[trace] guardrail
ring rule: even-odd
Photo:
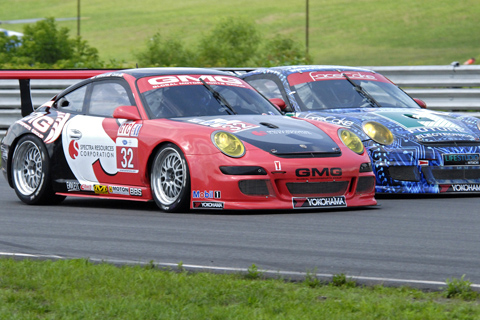
[[[448,65],[446,66],[376,66],[366,67],[384,75],[397,84],[414,98],[418,98],[425,101],[429,109],[467,113],[474,116],[480,117],[480,65]],[[12,123],[21,118],[20,109],[20,93],[18,80],[0,80],[0,137],[4,134],[6,130]],[[70,80],[30,80],[31,93],[34,106],[38,107],[63,89],[75,83],[80,80],[68,79]],[[246,70],[246,68],[238,68],[238,70]],[[235,70],[234,67],[228,70]]]
[[[480,117],[480,65],[461,65],[453,64],[446,66],[394,66],[366,67],[382,74],[398,85],[414,98],[418,98],[425,101],[429,109],[445,111],[466,112],[474,116]]]

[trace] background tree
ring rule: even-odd
[[[272,39],[265,42],[261,53],[254,58],[254,65],[258,66],[267,67],[286,65],[304,65],[313,63],[311,57],[305,55],[305,51],[298,43],[291,39],[280,36],[277,36]]]
[[[185,49],[183,43],[179,40],[172,38],[164,39],[159,32],[147,41],[147,47],[145,51],[141,52],[136,55],[139,65],[143,67],[163,67],[186,66],[196,66],[198,63],[196,55],[188,49]]]
[[[47,18],[32,25],[25,25],[22,38],[0,36],[0,66],[4,68],[101,68],[106,65],[99,59],[98,50],[88,45],[88,43],[79,37],[73,39],[69,38],[69,32],[68,28],[57,29],[54,18]]]
[[[201,39],[198,50],[199,52],[199,63],[205,67],[217,67],[221,66],[230,67],[243,67],[247,66],[251,58],[255,56],[258,47],[261,40],[261,38],[254,24],[240,19],[227,18],[216,25],[209,34]]]
[[[47,19],[39,21],[32,25],[26,25],[24,28],[24,34],[22,40],[22,44],[19,48],[19,55],[21,55],[30,58],[31,63],[47,64],[51,65],[55,64],[58,60],[62,60],[71,58],[73,51],[71,47],[71,43],[68,38],[69,29],[65,28],[57,30],[54,18],[47,18]]]
[[[266,67],[284,65],[311,64],[311,59],[305,56],[305,51],[300,44],[291,39],[277,35],[272,39],[266,40],[260,34],[253,23],[231,18],[227,18],[218,23],[209,33],[200,39],[196,51],[186,49],[180,38],[174,38],[165,39],[158,33],[148,40],[146,49],[136,55],[142,67],[184,66],[189,67]]]

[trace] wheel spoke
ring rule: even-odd
[[[176,150],[172,148],[163,149],[157,158],[152,171],[152,185],[154,194],[163,205],[170,205],[179,199],[185,186],[186,172],[182,158]]]
[[[31,195],[41,185],[43,172],[42,158],[41,153],[36,144],[30,141],[24,141],[15,152],[15,156],[13,160],[13,173],[16,186],[21,193],[25,195]]]

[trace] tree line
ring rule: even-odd
[[[138,66],[145,67],[267,67],[278,65],[291,65],[312,63],[310,57],[306,56],[305,51],[300,44],[287,37],[279,35],[269,38],[263,36],[252,22],[230,18],[226,18],[215,25],[209,33],[201,37],[195,45],[188,47],[177,37],[166,36],[158,32],[146,40],[145,49],[135,53]],[[49,69],[126,68],[124,61],[102,61],[97,49],[91,46],[79,36],[71,38],[69,28],[58,28],[54,18],[46,18],[24,28],[22,37],[10,36],[0,33],[0,68],[7,69]]]

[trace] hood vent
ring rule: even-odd
[[[260,124],[269,128],[276,129],[280,128],[279,127],[273,124],[265,122],[260,122]]]

